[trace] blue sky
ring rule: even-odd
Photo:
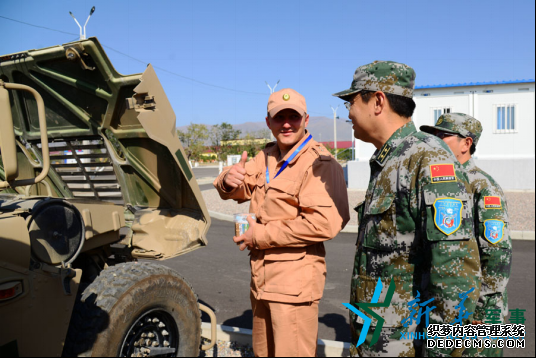
[[[264,120],[269,92],[265,80],[272,85],[281,80],[278,89],[292,86],[306,97],[310,114],[332,116],[330,105],[339,105],[340,118],[346,118],[347,112],[339,99],[333,98],[331,94],[349,87],[355,70],[359,66],[377,60],[391,60],[406,63],[414,68],[417,74],[416,85],[487,81],[496,81],[535,78],[535,2],[530,0],[368,1],[355,0],[307,1],[240,1],[150,1],[88,0],[66,1],[0,0],[0,55],[61,44],[77,39],[78,27],[67,12],[71,11],[83,25],[92,6],[97,6],[87,28],[87,35],[98,37],[118,71],[125,74],[142,72],[148,62],[153,64],[176,113],[178,126],[192,122],[215,124],[225,121],[233,124]],[[3,17],[74,34],[69,34],[33,27],[8,20]],[[164,70],[216,86],[225,87],[229,90],[203,85],[172,74]],[[110,48],[128,55],[136,61],[111,50]]]

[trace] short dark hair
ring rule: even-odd
[[[476,151],[476,146],[474,142],[474,140],[470,148],[470,154],[473,155]],[[460,140],[467,138],[465,137],[460,135],[456,135],[458,136],[458,142],[462,141]]]
[[[388,101],[390,106],[395,113],[402,117],[411,118],[414,112],[416,105],[413,99],[407,97],[396,95],[389,93],[384,93]],[[368,103],[375,91],[370,91],[364,90],[359,92],[361,96],[364,103]]]

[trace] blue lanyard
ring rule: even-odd
[[[309,135],[309,136],[292,154],[283,164],[279,171],[275,176],[273,179],[277,178],[277,176],[279,176],[283,170],[285,170],[288,165],[295,157],[305,146],[312,138],[312,135]],[[268,161],[266,164],[267,165],[266,170],[266,182],[268,185],[270,181],[269,174]]]

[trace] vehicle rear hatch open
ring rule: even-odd
[[[210,225],[210,218],[200,190],[176,132],[176,117],[152,66],[148,66],[143,74],[123,75],[116,71],[96,38],[84,40],[38,50],[32,50],[0,57],[0,79],[6,82],[28,85],[40,93],[45,103],[52,168],[46,181],[52,189],[53,195],[58,197],[105,201],[124,206],[131,229],[124,242],[133,246],[135,256],[157,259],[165,259],[185,253],[207,244],[206,235]],[[10,91],[10,99],[18,150],[19,176],[25,178],[37,176],[41,168],[40,137],[36,103],[33,97],[23,92]],[[31,188],[32,195],[45,194],[45,184]]]

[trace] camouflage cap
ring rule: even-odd
[[[375,61],[373,63],[358,67],[355,72],[350,89],[333,94],[335,96],[343,99],[362,90],[373,91],[381,91],[410,98],[413,98],[413,93],[416,75],[414,69],[404,64],[390,61]]]
[[[458,134],[465,137],[469,137],[473,139],[473,144],[476,146],[483,130],[480,121],[466,114],[460,113],[450,113],[441,115],[438,119],[435,126],[421,126],[419,130],[432,134],[437,130],[448,133]]]

